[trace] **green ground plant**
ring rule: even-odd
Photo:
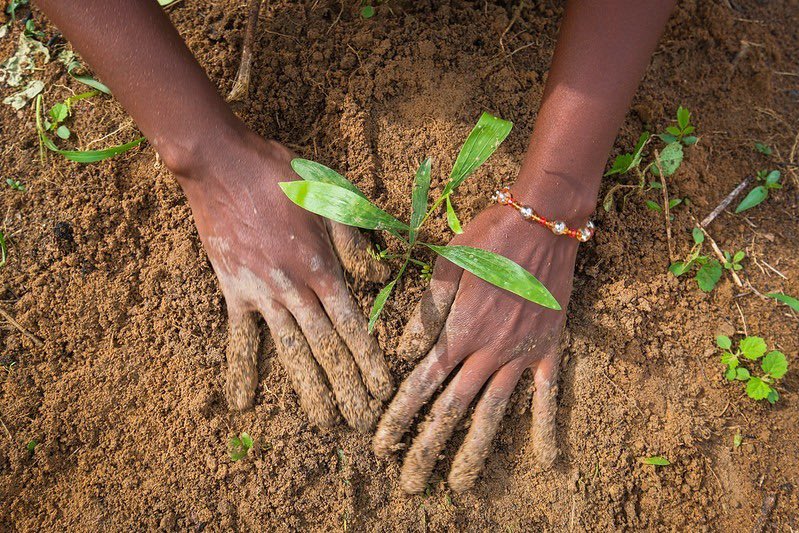
[[[735,213],[740,213],[758,205],[767,199],[769,195],[769,191],[773,189],[779,189],[783,187],[779,182],[781,175],[780,171],[776,170],[769,171],[765,170],[757,171],[756,177],[757,181],[762,183],[751,190],[735,209]]]
[[[773,151],[771,147],[768,145],[764,143],[759,142],[755,142],[754,145],[755,150],[760,153],[764,155],[769,156],[771,155]]]
[[[739,271],[743,269],[743,267],[740,263],[745,257],[745,251],[738,251],[733,254],[725,250],[723,253],[725,259],[723,267],[728,270]]]
[[[25,185],[18,180],[11,178],[6,178],[6,184],[13,190],[25,193],[26,189]]]
[[[658,455],[642,458],[642,462],[649,465],[658,466],[668,466],[672,464],[665,456]]]
[[[250,435],[243,431],[239,436],[232,437],[229,439],[228,446],[229,456],[232,462],[238,461],[246,457],[249,451],[253,446],[254,442]]]
[[[722,349],[721,363],[726,366],[725,376],[727,380],[745,382],[747,395],[754,400],[766,400],[773,405],[780,398],[775,386],[784,375],[788,369],[787,359],[782,352],[775,350],[767,352],[767,344],[762,338],[754,336],[747,336],[739,341],[737,350],[733,351],[731,338],[721,335],[716,338],[717,346]],[[755,375],[758,361],[762,373]]]
[[[336,172],[318,163],[302,159],[293,159],[292,168],[303,180],[279,183],[282,190],[297,205],[307,210],[340,223],[365,229],[385,231],[401,242],[404,252],[393,257],[403,259],[397,276],[379,292],[370,313],[369,328],[371,332],[392,291],[410,264],[428,265],[412,257],[412,252],[419,246],[423,246],[487,282],[551,309],[560,309],[560,305],[541,282],[521,266],[509,259],[489,251],[467,246],[440,246],[420,241],[419,234],[423,226],[442,204],[446,201],[449,226],[457,233],[461,223],[453,224],[454,214],[450,199],[462,183],[495,151],[511,130],[512,123],[484,113],[470,133],[457,158],[442,193],[428,210],[431,176],[431,159],[425,159],[417,170],[411,200],[412,211],[409,222],[403,222],[376,206],[352,183]]]
[[[783,293],[769,293],[765,295],[772,298],[773,298],[788,306],[795,311],[799,313],[799,300],[793,297]]]
[[[0,229],[0,267],[5,266],[7,261],[7,248],[6,241],[4,233]]]
[[[670,272],[677,277],[679,277],[697,268],[694,276],[700,289],[705,292],[711,292],[715,287],[722,275],[723,271],[723,266],[719,260],[701,254],[702,248],[705,238],[704,234],[699,228],[695,228],[692,234],[694,245],[685,260],[672,263],[669,268]]]

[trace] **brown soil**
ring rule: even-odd
[[[0,530],[252,529],[257,530],[522,530],[795,531],[799,526],[799,344],[796,314],[724,280],[707,296],[691,281],[670,276],[663,218],[644,208],[642,196],[634,194],[615,212],[598,211],[599,235],[581,250],[568,322],[569,338],[561,376],[557,436],[563,452],[549,472],[538,467],[530,444],[530,379],[517,390],[476,490],[455,496],[443,481],[465,427],[447,448],[425,495],[408,497],[399,488],[400,459],[377,460],[370,449],[370,437],[342,427],[325,432],[309,427],[264,330],[254,411],[229,413],[224,400],[226,321],[224,303],[179,188],[148,146],[100,164],[79,165],[54,158],[40,165],[31,112],[0,106],[1,176],[21,179],[29,188],[23,195],[0,183],[2,229],[10,238],[10,262],[0,270],[0,306],[43,342],[40,347],[0,317]],[[369,20],[361,20],[353,3],[273,1],[264,6],[256,52],[252,93],[239,114],[260,133],[283,141],[301,154],[339,169],[392,212],[408,216],[412,171],[425,154],[435,156],[434,187],[440,185],[461,143],[483,109],[515,121],[509,139],[455,200],[465,221],[487,204],[489,192],[515,175],[533,124],[562,9],[546,1],[527,6],[502,38],[518,2],[392,2]],[[673,17],[616,144],[627,149],[644,128],[660,132],[680,103],[693,110],[701,140],[668,185],[672,196],[690,198],[691,206],[676,209],[674,240],[679,253],[689,250],[690,212],[701,218],[746,176],[774,164],[752,150],[754,139],[773,145],[776,160],[788,161],[799,123],[797,1],[684,1]],[[745,277],[762,292],[780,290],[799,296],[799,192],[796,175],[786,171],[785,187],[747,217],[723,213],[709,230],[723,248],[747,250]],[[246,4],[191,0],[170,8],[170,15],[222,92],[228,93],[237,68]],[[746,330],[781,348],[792,360],[777,407],[756,404],[723,379],[712,337]],[[123,128],[102,143],[132,139],[133,123],[112,100],[96,98],[79,104],[73,125],[81,146]],[[399,381],[413,366],[396,353],[397,336],[425,285],[417,276],[407,276],[376,332]],[[83,89],[55,62],[44,73],[50,103]],[[234,464],[228,457],[227,440],[244,430],[256,440],[254,454]],[[379,285],[355,286],[361,306],[368,308]],[[639,460],[654,453],[668,456],[673,466],[654,469]],[[0,44],[2,58],[12,53],[20,24]],[[445,223],[439,218],[434,238],[446,243]],[[733,448],[733,436],[739,429],[744,445]],[[39,442],[31,456],[25,448],[32,438]]]

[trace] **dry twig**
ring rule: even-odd
[[[724,209],[726,209],[735,198],[739,194],[748,186],[751,180],[751,177],[746,177],[742,182],[725,197],[711,213],[704,218],[700,224],[703,228],[708,226]]]
[[[253,51],[253,47],[255,39],[262,0],[249,0],[248,7],[248,19],[245,31],[241,60],[235,81],[227,99],[231,102],[241,101],[248,96],[250,83]]]
[[[0,308],[0,315],[25,336],[33,342],[35,346],[40,347],[44,345],[43,341],[33,334],[31,333],[20,324],[9,314],[2,308]]]

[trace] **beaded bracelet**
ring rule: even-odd
[[[595,231],[595,226],[592,221],[588,221],[584,227],[576,230],[568,228],[564,221],[550,221],[544,217],[537,214],[531,207],[520,204],[513,197],[509,188],[505,187],[495,192],[491,199],[502,205],[509,205],[518,211],[524,219],[533,221],[549,229],[556,235],[565,235],[576,239],[581,242],[585,242],[592,238]]]

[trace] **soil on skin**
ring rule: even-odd
[[[370,438],[343,427],[321,432],[307,424],[263,326],[255,410],[240,414],[228,411],[224,398],[226,309],[180,189],[148,145],[100,164],[81,165],[54,158],[40,165],[31,109],[19,113],[0,105],[0,218],[9,243],[9,262],[0,272],[0,306],[43,343],[40,347],[0,317],[0,530],[176,530],[521,530],[794,531],[799,529],[799,356],[798,319],[788,308],[733,285],[727,274],[711,294],[701,293],[693,280],[670,276],[664,217],[644,207],[645,198],[635,192],[608,214],[597,206],[598,236],[580,250],[560,387],[557,436],[562,452],[551,471],[541,470],[530,445],[530,379],[518,388],[476,489],[463,495],[452,493],[443,479],[467,428],[463,425],[439,462],[425,494],[408,497],[399,489],[400,458],[377,460],[370,449]],[[346,174],[388,211],[408,217],[413,171],[425,155],[435,157],[433,186],[440,189],[458,149],[482,110],[492,112],[517,124],[505,144],[454,198],[464,222],[488,205],[490,192],[514,178],[534,121],[563,6],[527,1],[514,21],[517,2],[390,2],[368,20],[360,19],[355,3],[276,1],[263,6],[251,95],[238,112],[254,129]],[[642,130],[663,131],[680,103],[693,111],[700,138],[668,185],[670,196],[691,199],[675,210],[673,243],[679,256],[690,250],[691,213],[701,219],[746,176],[789,159],[799,123],[799,3],[686,0],[676,9],[621,132],[616,150],[630,149]],[[743,277],[760,291],[799,295],[799,228],[797,175],[783,169],[785,187],[745,216],[725,212],[708,229],[723,249],[747,251]],[[237,68],[247,4],[190,0],[168,9],[171,17],[222,93],[228,93]],[[739,383],[724,382],[713,337],[745,331],[762,336],[789,355],[791,364],[775,408],[746,398]],[[77,104],[71,127],[78,137],[64,145],[95,148],[135,137],[134,123],[112,99],[96,98]],[[425,286],[413,270],[396,290],[376,331],[398,382],[413,366],[395,353],[398,335]],[[84,88],[53,61],[42,74],[50,104]],[[226,442],[243,430],[257,443],[246,459],[231,463]],[[367,310],[379,286],[355,283],[359,303]],[[2,58],[13,53],[20,23],[0,43]],[[444,244],[450,236],[440,215],[429,237]],[[653,454],[667,456],[672,466],[655,468],[640,461]],[[776,148],[770,161],[752,149],[755,139]],[[23,181],[29,190],[22,194],[3,184],[8,176]],[[732,446],[736,431],[744,437],[741,447]],[[616,180],[605,179],[602,195]]]

